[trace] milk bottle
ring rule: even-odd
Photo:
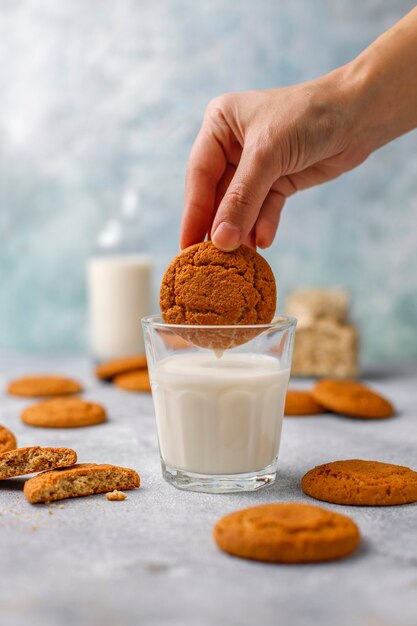
[[[99,234],[97,249],[87,265],[87,283],[89,314],[89,326],[90,348],[93,357],[97,362],[144,352],[143,336],[140,323],[140,319],[151,312],[151,292],[152,262],[150,257],[143,252],[143,244],[140,229],[138,197],[134,191],[129,189],[124,193],[119,214],[108,218],[103,229]]]

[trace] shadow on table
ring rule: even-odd
[[[25,483],[25,479],[24,477],[18,478],[12,478],[1,480],[0,481],[0,489],[2,490],[17,491],[23,491],[24,481]]]

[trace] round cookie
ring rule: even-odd
[[[146,370],[137,370],[116,376],[113,381],[117,386],[125,390],[139,392],[147,392],[151,391],[151,389],[148,371]]]
[[[379,419],[391,417],[394,413],[394,409],[391,403],[383,397],[370,389],[365,385],[357,381],[352,380],[324,379],[317,382],[312,391],[313,398],[327,409],[333,412],[338,413],[352,417],[366,419]]]
[[[106,413],[103,407],[98,404],[90,402],[77,398],[58,398],[41,402],[35,405],[30,406],[22,411],[21,418],[24,423],[32,426],[48,428],[72,428],[88,426],[99,424],[107,420]]]
[[[356,460],[357,459],[332,462],[315,467],[304,475],[301,483],[303,491],[308,495],[319,500],[337,504],[379,506],[406,504],[417,501],[417,472],[406,467],[374,461]]]
[[[0,454],[7,451],[16,449],[17,445],[16,439],[12,432],[5,427],[0,424]]]
[[[305,415],[312,415],[324,413],[326,409],[314,400],[310,392],[305,390],[294,390],[291,389],[287,390],[284,413],[286,415],[292,416]]]
[[[98,365],[95,370],[95,375],[99,378],[105,380],[109,380],[120,374],[134,370],[143,369],[147,369],[147,362],[146,355],[143,354],[116,359],[105,362]]]
[[[349,517],[318,507],[300,503],[275,503],[252,507],[226,515],[217,522],[213,531],[215,540],[220,549],[234,556],[255,560],[282,563],[302,563],[331,560],[345,557],[357,547],[360,541],[360,533],[355,523]]]
[[[204,242],[188,247],[173,259],[163,277],[160,292],[160,305],[164,321],[173,324],[204,325],[236,325],[269,324],[273,318],[276,306],[276,286],[273,272],[265,259],[254,250],[243,245],[233,252],[224,252],[219,250],[210,242]]]
[[[7,390],[8,394],[25,397],[40,397],[68,395],[78,393],[82,391],[82,386],[76,381],[65,377],[53,375],[36,375],[19,378],[9,383]]]

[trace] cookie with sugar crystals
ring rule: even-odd
[[[226,515],[217,522],[214,528],[214,538],[219,548],[231,555],[252,560],[281,563],[301,563],[325,561],[346,557],[356,549],[360,541],[360,533],[358,527],[349,517],[315,506],[298,503],[274,503],[252,507]]]
[[[45,472],[37,475],[24,483],[24,494],[30,503],[46,503],[69,498],[86,496],[101,493],[131,489],[140,487],[140,478],[136,471],[132,469],[106,464],[92,464],[86,463],[67,468]]]
[[[333,412],[352,417],[362,419],[381,419],[391,417],[394,413],[394,409],[391,403],[385,398],[372,390],[366,385],[355,380],[323,379],[316,383],[311,392],[313,397],[316,401],[327,409]]]
[[[54,375],[36,375],[32,376],[25,376],[10,382],[7,388],[8,394],[24,397],[38,397],[61,396],[79,393],[83,390],[82,386],[76,381],[66,377]]]
[[[44,401],[30,406],[22,411],[21,418],[24,423],[33,426],[47,428],[73,428],[96,425],[104,422],[107,418],[105,410],[101,405],[78,398],[70,398],[56,398]]]
[[[354,459],[330,462],[313,468],[304,475],[301,483],[303,491],[308,495],[316,499],[332,503],[348,505],[361,505],[376,506],[399,505],[417,501],[417,472],[403,466],[374,461]]]
[[[57,447],[47,447],[34,446],[30,447],[20,448],[1,453],[0,455],[0,480],[43,471],[53,468],[65,467],[73,465],[77,460],[77,455],[75,451],[69,448]]]

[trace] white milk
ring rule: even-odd
[[[144,255],[117,255],[92,258],[88,264],[88,288],[90,327],[90,345],[93,356],[99,360],[104,360],[144,352],[144,345],[140,319],[151,312],[151,272],[152,266],[149,258]]]
[[[224,354],[220,360],[213,353],[171,356],[158,363],[158,371],[152,375],[152,387],[161,455],[166,464],[174,468],[202,474],[229,474],[254,472],[265,468],[275,462],[278,452],[286,390],[289,378],[290,369],[282,370],[276,358],[254,354]]]

